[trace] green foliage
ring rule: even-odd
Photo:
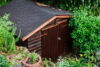
[[[96,53],[96,59],[99,60],[100,60],[100,53]]]
[[[71,35],[72,35],[73,41],[73,48],[77,48],[80,49],[76,51],[80,53],[85,53],[86,50],[87,52],[87,50],[91,52],[91,51],[94,52],[99,49],[100,49],[100,18],[95,16],[91,15],[91,11],[89,14],[89,11],[85,9],[84,10],[80,9],[81,10],[74,10],[74,19],[73,17],[70,21],[70,26],[73,27],[73,31]]]
[[[53,63],[54,64],[49,57],[49,60],[45,58],[42,63],[42,67],[53,67]]]
[[[0,7],[6,4],[10,1],[12,0],[0,0]]]
[[[7,57],[9,57],[8,60],[10,63],[10,67],[12,67],[20,64],[22,60],[28,56],[29,52],[27,48],[23,47],[17,47],[17,51],[15,52],[14,53],[14,54],[10,56],[8,54]],[[13,62],[13,63],[12,64],[12,62]]]
[[[59,59],[59,60],[56,65],[58,66],[56,67],[86,67],[88,65],[82,61],[84,61],[84,59],[82,58],[78,59],[71,57],[72,58],[67,58],[64,60]]]
[[[100,0],[41,0],[41,2],[46,4],[60,8],[65,10],[69,10],[73,11],[75,7],[76,8],[79,8],[80,6],[84,8],[88,8],[91,9],[92,12],[96,13],[97,16],[100,12]]]
[[[80,5],[84,7],[86,7],[91,8],[100,6],[100,0],[87,0],[89,1],[85,0],[47,0],[49,1],[45,0],[41,0],[41,2],[46,3],[50,5],[56,6],[61,8],[64,9],[73,9],[77,7],[80,7]]]
[[[10,65],[8,61],[6,60],[4,56],[0,56],[0,67],[11,67],[8,65]]]
[[[56,67],[99,67],[99,66],[95,64],[94,59],[95,61],[95,57],[93,56],[89,56],[89,59],[83,58],[82,57],[78,59],[79,58],[72,57],[63,59],[59,59],[57,63],[56,62]]]
[[[84,58],[87,63],[87,67],[97,67],[97,65],[95,64],[97,64],[96,60],[97,62],[96,56],[95,58],[93,51],[92,53],[92,49],[91,51],[86,50],[88,51],[85,51],[84,56]]]
[[[16,42],[18,41],[19,37],[18,35],[18,38],[15,38],[16,30],[16,28],[14,24],[12,23],[14,22],[9,21],[8,18],[9,15],[7,14],[2,17],[0,17],[0,50],[7,53],[8,52],[12,52],[16,50]]]
[[[29,59],[30,57],[30,59],[33,63],[34,65],[36,63],[38,59],[38,55],[35,53],[31,53]]]

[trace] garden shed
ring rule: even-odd
[[[27,48],[31,51],[35,51],[40,54],[43,56],[41,57],[52,58],[54,60],[56,60],[58,57],[59,56],[63,55],[65,52],[69,52],[71,49],[71,40],[69,32],[70,32],[70,31],[67,25],[68,25],[68,21],[70,17],[71,12],[68,12],[58,9],[53,8],[48,6],[49,7],[40,6],[36,4],[38,3],[34,2],[33,2],[29,0],[12,0],[12,1],[7,4],[7,5],[0,7],[0,16],[4,15],[5,13],[10,14],[10,15],[9,19],[15,23],[18,29],[16,30],[18,30],[16,34],[18,34],[18,31],[21,30],[21,36],[19,44],[24,46],[29,47]]]

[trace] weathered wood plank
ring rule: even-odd
[[[39,42],[32,44],[28,45],[28,48],[31,48],[38,45],[41,45],[41,42]]]
[[[38,42],[41,42],[41,38],[37,38],[39,39],[36,39],[32,41],[28,41],[28,45],[34,44]]]
[[[28,49],[31,50],[38,50],[36,49],[41,48],[41,45],[38,45],[34,46]]]

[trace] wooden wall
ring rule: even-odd
[[[38,53],[43,56],[49,58],[50,56],[53,60],[54,62],[58,57],[58,55],[62,55],[64,52],[69,53],[71,51],[72,45],[72,40],[70,36],[71,29],[69,28],[68,27],[68,19],[62,19],[58,18],[60,19],[56,19],[52,21],[50,22],[52,23],[50,23],[44,27],[39,31],[27,39],[27,43],[29,51],[32,51],[30,52],[34,51]],[[63,39],[63,41],[60,42],[60,41],[56,43],[60,43],[57,45],[54,46],[56,47],[49,45],[51,44],[46,44],[48,45],[44,47],[43,44],[43,39],[40,39],[47,35],[48,34],[45,34],[44,35],[43,30],[48,29],[53,26],[59,24],[59,22],[63,21],[66,20],[67,20],[67,22],[61,25],[57,25],[60,27],[57,27],[53,28],[56,30],[54,30],[51,31],[53,32],[51,38],[53,36],[54,36],[58,35],[62,37]],[[56,29],[58,28],[60,28],[61,27],[62,28],[58,30],[60,30],[60,32],[54,35],[53,33],[56,33],[57,32]],[[52,52],[54,53],[52,55],[51,53],[51,57],[50,55],[49,57],[47,52],[48,52],[49,49],[49,53]],[[63,29],[63,28],[65,25],[66,27]],[[49,35],[49,33],[48,33],[49,37],[51,34]],[[54,43],[53,40],[52,43]],[[48,40],[47,43],[49,42]],[[46,31],[48,32],[50,31]],[[55,39],[54,37],[53,39]],[[64,44],[63,42],[64,41]],[[52,48],[54,49],[51,49]],[[54,51],[56,52],[53,52]]]

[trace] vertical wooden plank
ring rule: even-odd
[[[65,52],[66,47],[67,43],[67,38],[66,40],[67,36],[67,22],[68,21],[57,24],[59,25],[59,36],[60,40],[58,41],[59,47],[59,54],[61,54]]]
[[[72,42],[69,40],[69,36],[70,34],[69,33],[68,22],[67,18],[65,21],[65,19],[63,20],[59,22],[58,21],[56,25],[53,25],[44,29],[42,29],[41,33],[42,31],[42,35],[47,34],[47,35],[42,37],[41,39],[42,45],[42,57],[51,58],[52,58],[53,61],[56,61],[59,56],[62,56],[66,51],[67,53],[71,51],[69,51],[71,45],[70,44],[69,42]]]
[[[66,54],[70,52],[71,46],[70,41],[71,43],[70,38],[70,34],[68,26],[68,22],[66,18],[66,21],[59,23],[58,22],[59,28],[59,36],[61,40],[58,41],[59,46],[59,50],[60,54],[65,53],[66,53]]]
[[[54,26],[47,28],[49,29],[42,30],[42,35],[46,33],[47,35],[43,37],[42,38],[42,53],[43,55],[42,56],[47,58],[51,58],[54,62],[58,57],[58,53],[59,51],[58,50],[57,43],[58,31],[57,33],[58,29],[58,26],[54,25]]]

